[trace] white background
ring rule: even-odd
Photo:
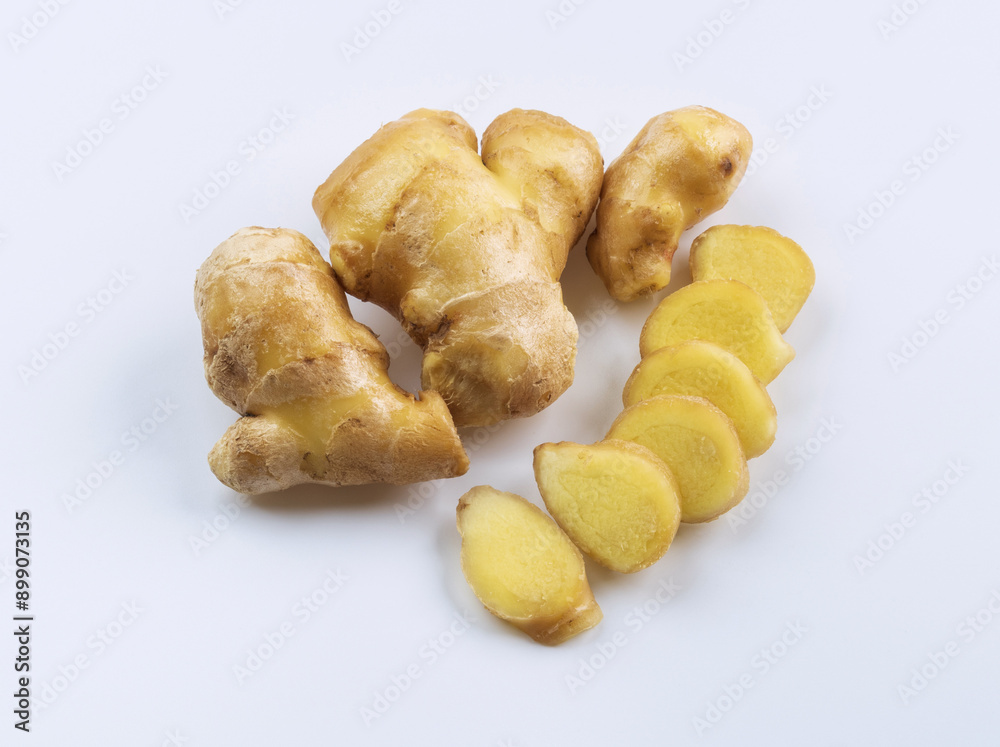
[[[2,10],[0,192],[4,487],[0,525],[0,616],[14,614],[14,511],[31,511],[32,734],[13,731],[13,636],[0,647],[2,744],[201,745],[774,745],[997,744],[1000,619],[986,607],[1000,588],[996,476],[999,275],[980,282],[975,275],[1000,248],[990,224],[997,207],[997,6],[991,2],[910,0],[892,28],[893,2],[760,0],[710,3],[485,3],[402,0],[387,26],[354,56],[343,49],[386,3],[246,2],[222,15],[212,1],[67,3],[35,33],[24,23],[46,3],[12,0]],[[486,482],[537,501],[530,451],[543,440],[597,441],[620,409],[619,391],[637,361],[638,329],[658,298],[600,312],[608,299],[578,246],[563,277],[567,303],[584,329],[573,388],[541,415],[488,432],[466,431],[473,467],[459,480],[411,488],[297,489],[244,504],[212,477],[204,456],[236,415],[213,397],[202,377],[200,332],[191,301],[194,272],[213,247],[243,225],[290,226],[324,244],[309,202],[316,185],[379,125],[418,107],[461,108],[479,133],[498,114],[514,107],[550,110],[602,137],[609,162],[654,114],[697,102],[742,120],[770,155],[707,223],[767,224],[799,241],[817,265],[816,290],[787,335],[798,357],[769,388],[780,415],[777,443],[751,466],[752,494],[782,470],[790,478],[774,497],[709,525],[683,528],[667,556],[651,569],[625,578],[590,566],[590,580],[606,617],[599,627],[558,648],[541,647],[483,612],[460,573],[453,507],[466,488]],[[352,303],[395,354],[391,373],[402,386],[416,388],[419,356],[386,313]],[[79,506],[65,499],[116,449],[125,459]],[[230,160],[240,171],[195,217],[181,212]],[[55,167],[106,117],[111,129],[69,174]],[[293,119],[251,162],[245,142],[284,109]],[[234,673],[284,625],[293,633],[247,680]],[[140,443],[122,439],[153,413],[159,398],[177,409]],[[321,588],[329,570],[349,580],[306,617],[300,599]],[[133,110],[121,101],[157,65],[166,76]],[[943,479],[952,462],[964,473],[931,505],[914,497]],[[97,314],[85,309],[119,272],[132,279]],[[675,261],[675,287],[688,280],[687,248],[697,231],[687,233]],[[949,645],[957,653],[939,673],[927,657]],[[845,230],[874,204],[875,220],[859,234]],[[388,695],[392,707],[367,724],[363,712]],[[453,638],[448,627],[466,610],[475,622]],[[665,606],[654,600],[664,580],[680,588]],[[792,646],[780,642],[789,624],[806,628]],[[898,180],[900,189],[887,209],[875,201]],[[905,693],[924,666],[935,676]],[[959,307],[959,287],[980,291]],[[983,610],[978,633],[962,623]],[[633,607],[654,610],[640,625]],[[445,651],[431,660],[429,639]],[[760,650],[777,652],[765,668]]]

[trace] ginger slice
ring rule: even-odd
[[[640,351],[642,358],[659,349],[690,340],[703,340],[717,344],[739,358],[764,385],[769,384],[794,357],[794,348],[783,339],[762,296],[742,282],[727,280],[710,280],[693,283],[667,296],[652,312],[640,333]]]
[[[636,443],[611,440],[589,446],[568,442],[542,444],[534,450],[534,471],[539,490],[551,515],[565,532],[584,553],[611,570],[629,574],[650,566],[666,552],[675,536],[681,516],[678,486],[671,472],[655,454]]]
[[[815,283],[815,270],[809,257],[797,243],[770,228],[732,225],[719,225],[708,229],[694,240],[690,254],[690,267],[694,280],[730,279],[740,281],[757,291],[765,300],[779,330],[783,333],[788,329],[808,297]]]
[[[774,442],[777,426],[776,410],[766,390],[746,365],[733,355],[711,342],[696,340],[658,350],[645,357],[635,369],[624,388],[623,403],[627,407],[646,399],[661,395],[680,395],[704,397],[721,410],[732,420],[747,459],[761,456]]]
[[[486,486],[471,488],[459,501],[457,511],[457,527],[462,538],[461,563],[466,579],[478,598],[491,613],[519,628],[538,642],[549,645],[558,644],[596,625],[602,618],[602,613],[594,598],[586,578],[583,558],[580,552],[556,524],[538,508],[522,497]]]
[[[687,523],[705,522],[716,518],[738,504],[748,490],[748,469],[738,436],[732,423],[724,413],[702,397],[664,395],[642,401],[626,409],[611,426],[606,438],[632,441],[646,447],[664,461],[674,475],[680,489],[681,521]]]

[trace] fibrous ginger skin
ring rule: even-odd
[[[666,287],[670,279],[671,263],[682,233],[724,206],[744,176],[752,150],[752,136],[739,122],[707,107],[691,106],[659,115],[651,119],[607,170],[597,211],[597,228],[588,241],[587,252],[590,263],[613,297],[620,301],[631,301]]]
[[[603,162],[594,136],[543,112],[515,110],[499,116],[484,133],[480,157],[473,129],[458,114],[420,109],[386,125],[348,157],[317,190],[312,204],[330,241],[330,264],[348,292],[390,311],[423,349],[422,386],[442,393],[459,426],[480,426],[536,413],[554,401],[572,383],[577,337],[576,324],[563,303],[559,279],[570,250],[585,230],[600,192]]]
[[[419,400],[394,385],[387,376],[388,356],[370,329],[352,319],[344,293],[314,245],[302,234],[290,230],[253,227],[240,230],[214,250],[196,275],[195,302],[203,333],[205,375],[213,392],[243,417],[228,429],[209,455],[209,464],[220,481],[238,492],[254,494],[279,490],[301,483],[348,485],[380,482],[402,484],[464,474],[469,464],[445,404],[436,393],[422,393]]]

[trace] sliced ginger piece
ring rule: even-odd
[[[488,486],[471,488],[458,502],[457,525],[462,538],[461,563],[465,577],[478,598],[492,614],[511,623],[541,643],[554,646],[594,626],[602,620],[602,613],[595,600],[586,578],[583,558],[580,552],[556,524],[538,508],[520,496],[500,491]]]
[[[777,426],[776,410],[766,390],[742,361],[716,344],[700,340],[694,340],[658,350],[645,357],[636,368],[624,387],[623,402],[628,407],[640,401],[661,395],[680,395],[704,397],[721,410],[732,420],[747,458],[760,457],[774,442]]]
[[[797,243],[770,228],[732,225],[720,225],[708,229],[694,240],[690,253],[690,267],[694,280],[730,279],[742,282],[755,290],[764,298],[781,333],[788,329],[808,297],[815,283],[815,270],[809,257]]]
[[[642,401],[626,409],[611,426],[606,438],[632,441],[648,448],[666,464],[674,475],[680,489],[681,521],[687,523],[705,522],[714,519],[734,507],[746,494],[749,486],[747,464],[734,425],[723,412],[704,398],[666,395]]]
[[[769,384],[794,357],[794,349],[782,337],[762,296],[745,284],[730,280],[711,280],[692,283],[669,295],[656,307],[643,327],[640,337],[640,352],[643,358],[659,349],[691,340],[703,340],[717,344],[739,358],[764,385]]]
[[[588,446],[567,442],[542,444],[534,450],[534,472],[540,492],[550,513],[563,530],[584,553],[611,570],[629,574],[647,567],[663,556],[675,536],[680,520],[679,488],[671,472],[655,454],[637,443],[611,440]]]

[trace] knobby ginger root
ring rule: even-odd
[[[499,116],[484,133],[480,158],[474,131],[459,115],[445,111],[419,110],[385,126],[350,155],[316,191],[312,204],[330,241],[330,259],[337,276],[351,295],[374,302],[394,315],[423,350],[422,386],[442,394],[459,426],[484,426],[509,418],[529,416],[549,405],[571,384],[576,351],[577,326],[563,303],[559,278],[570,250],[585,230],[600,192],[603,163],[595,137],[561,119],[541,112],[515,110]]]
[[[218,479],[236,491],[253,494],[279,490],[301,483],[351,485],[376,482],[402,484],[459,475],[467,471],[468,461],[444,401],[434,392],[423,392],[419,400],[394,385],[388,377],[388,354],[369,329],[352,318],[345,295],[317,249],[305,236],[293,230],[245,227],[216,248],[197,273],[194,300],[203,331],[206,379],[215,394],[244,417],[231,426],[211,451],[208,462]]]
[[[752,136],[739,122],[707,107],[691,106],[662,114],[650,120],[620,156],[608,167],[597,212],[597,228],[588,241],[587,254],[592,266],[613,297],[621,301],[630,301],[666,287],[670,279],[672,259],[682,233],[724,206],[744,176],[752,149]]]

